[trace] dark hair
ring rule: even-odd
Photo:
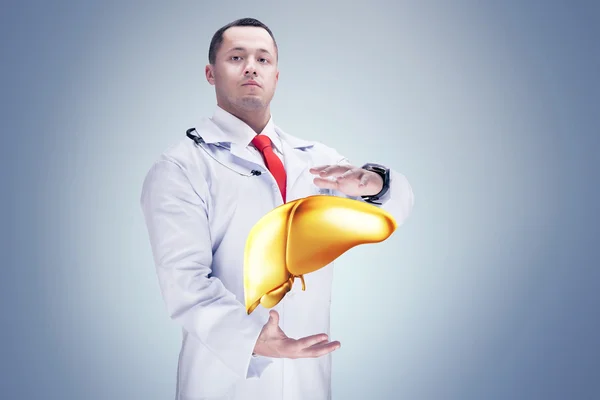
[[[265,29],[269,34],[273,40],[275,47],[276,51],[278,52],[277,44],[273,34],[269,28],[265,24],[258,20],[253,18],[243,18],[234,21],[222,27],[218,30],[214,34],[210,44],[209,51],[208,55],[209,63],[214,65],[216,60],[216,55],[222,43],[223,39],[223,35],[226,30],[232,27],[241,26],[248,26],[259,27]]]

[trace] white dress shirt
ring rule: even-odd
[[[251,141],[258,134],[243,121],[237,117],[217,106],[215,111],[211,119],[227,136],[230,141],[246,148],[249,154],[255,157],[258,161],[264,165],[264,162],[261,153],[252,145]],[[267,124],[260,134],[268,136],[272,143],[274,152],[284,164],[283,154],[281,150],[281,140],[275,130],[275,124],[271,115]]]

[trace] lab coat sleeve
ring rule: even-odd
[[[187,331],[201,341],[233,374],[232,379],[259,377],[272,360],[264,357],[253,357],[252,352],[263,325],[247,314],[244,307],[218,278],[208,276],[211,272],[212,253],[211,238],[205,196],[209,193],[205,182],[198,184],[205,190],[196,190],[180,165],[168,159],[160,159],[153,164],[144,180],[140,201],[148,231],[153,256],[163,298],[170,317]]]
[[[403,174],[390,168],[390,186],[388,192],[377,202],[382,204],[374,204],[390,213],[395,219],[399,227],[405,222],[411,214],[414,207],[414,194],[411,186],[407,178]],[[334,149],[328,148],[331,155],[331,164],[348,165],[353,165],[347,158],[341,155]],[[338,191],[333,190],[334,195],[353,199],[365,202],[360,196],[356,197],[346,195]]]

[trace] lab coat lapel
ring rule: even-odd
[[[206,143],[210,145],[212,156],[221,162],[234,168],[238,166],[251,170],[254,169],[264,172],[265,168],[262,165],[262,161],[256,157],[243,146],[239,144],[228,142],[226,136],[222,130],[208,118],[203,118],[196,129],[203,138]]]
[[[249,166],[250,164],[252,168],[260,170],[264,172],[265,170],[262,164],[262,160],[257,157],[253,153],[249,152],[247,148],[239,144],[235,143],[230,143],[230,150],[231,154],[237,162]]]
[[[304,174],[308,174],[309,170],[312,166],[311,159],[308,153],[302,150],[305,148],[312,147],[312,143],[300,140],[292,137],[286,134],[278,128],[276,128],[278,134],[281,139],[282,150],[287,179],[286,188],[287,193],[286,198],[287,202],[306,196],[306,187],[302,186],[303,179],[298,179]]]
[[[286,200],[290,201],[306,196],[306,187],[301,186],[305,179],[298,179],[304,174],[310,174],[309,170],[312,166],[312,160],[309,153],[304,150],[313,146],[313,142],[302,140],[286,133],[279,128],[275,127],[276,132],[281,140],[282,151],[287,178],[286,189]],[[236,143],[227,142],[226,137],[219,127],[210,120],[206,118],[202,120],[197,129],[204,138],[207,143],[213,144],[217,144],[220,149],[229,151],[221,151],[214,148],[213,155],[220,161],[233,167],[238,166],[245,168],[258,170],[264,173],[266,169],[258,155],[248,151],[246,147]]]

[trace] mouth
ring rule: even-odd
[[[249,81],[245,83],[241,86],[256,86],[260,87],[260,85],[255,81]]]

